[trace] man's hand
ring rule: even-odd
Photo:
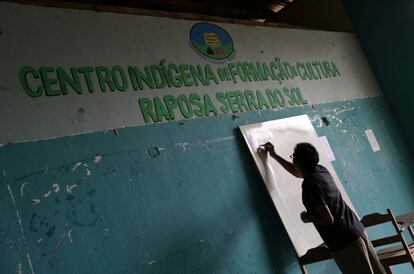
[[[300,216],[301,220],[305,223],[309,223],[311,222],[309,214],[307,211],[302,211],[304,212],[301,212]]]
[[[322,204],[324,205],[317,206],[313,208],[312,209],[312,214],[310,214],[306,211],[303,211],[300,215],[301,219],[304,223],[308,223],[311,222],[317,225],[329,226],[334,224],[334,218],[331,213],[330,210],[326,204]]]
[[[295,167],[292,163],[284,159],[278,155],[277,155],[275,151],[274,146],[271,142],[267,142],[266,144],[260,145],[257,151],[259,153],[261,153],[268,152],[270,156],[276,160],[283,168],[294,176],[298,178],[303,178],[303,174],[298,170]]]
[[[268,143],[264,144],[264,149],[265,151],[271,153],[269,154],[274,155],[276,154],[274,149],[274,145],[270,142],[266,142]]]

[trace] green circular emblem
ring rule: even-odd
[[[233,41],[231,37],[227,31],[220,27],[214,24],[204,22],[200,22],[193,26],[190,32],[190,40],[193,48],[199,53],[204,56],[214,60],[223,60],[229,58],[233,54],[234,50],[234,46]]]

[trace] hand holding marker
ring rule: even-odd
[[[274,146],[271,142],[267,142],[267,143],[260,145],[259,146],[257,150],[258,153],[267,152],[271,153],[275,153],[274,150]]]

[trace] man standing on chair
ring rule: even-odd
[[[296,177],[304,179],[302,185],[302,201],[306,209],[300,216],[304,223],[312,222],[322,238],[332,253],[335,260],[342,273],[347,274],[381,274],[386,273],[378,258],[376,253],[364,230],[364,227],[355,214],[344,201],[329,171],[324,167],[318,164],[319,160],[319,155],[315,147],[308,143],[300,143],[295,146],[294,152],[291,156],[293,163],[286,160],[276,154],[273,144],[269,142],[264,145],[264,150],[290,173]]]

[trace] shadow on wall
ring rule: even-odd
[[[252,208],[257,212],[258,221],[260,224],[261,234],[264,238],[263,241],[265,244],[265,253],[269,263],[275,273],[280,273],[289,266],[296,263],[295,253],[294,248],[287,234],[268,192],[264,184],[254,161],[239,129],[237,128],[234,133],[237,137],[235,141],[240,149],[240,158],[247,159],[243,164],[244,177],[246,177],[250,188]]]

